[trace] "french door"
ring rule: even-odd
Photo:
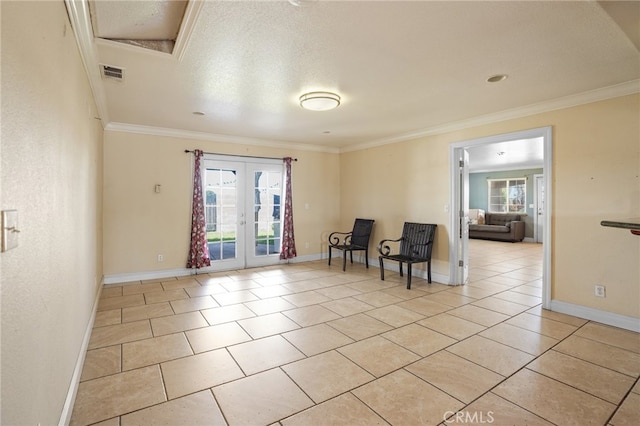
[[[212,270],[226,270],[268,265],[278,263],[281,244],[281,204],[283,200],[283,168],[282,161],[256,160],[229,161],[228,157],[204,156],[204,182],[206,227]]]

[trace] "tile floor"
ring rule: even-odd
[[[355,263],[343,274],[339,260],[330,267],[323,261],[108,286],[103,289],[70,424],[75,425],[285,425],[434,425],[465,424],[525,425],[637,425],[640,418],[640,334],[541,309],[541,246],[471,240],[471,284],[455,288],[415,278],[411,290],[405,290],[404,280],[392,271],[380,282],[377,268]]]

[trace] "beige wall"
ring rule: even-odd
[[[339,159],[337,154],[233,144],[111,131],[106,131],[105,136],[104,207],[104,272],[108,276],[185,268],[189,246],[192,167],[193,155],[184,153],[185,149],[201,149],[206,152],[240,155],[278,157],[291,156],[299,159],[292,166],[292,184],[297,252],[299,257],[321,253],[324,235],[339,223]],[[161,193],[153,192],[155,184],[161,184]],[[157,254],[164,255],[164,262],[157,263]]]
[[[19,213],[19,247],[0,254],[1,274],[1,425],[53,425],[59,421],[102,276],[102,237],[101,233],[102,197],[102,127],[98,120],[89,85],[67,17],[64,2],[47,2],[34,3],[30,2],[1,2],[2,73],[1,78],[2,100],[1,145],[2,158],[0,204],[1,209],[17,209]]]
[[[640,96],[633,95],[503,122],[345,154],[341,155],[341,218],[346,222],[359,215],[377,219],[372,241],[399,236],[404,220],[438,223],[433,271],[448,276],[448,255],[449,213],[444,213],[444,206],[449,204],[449,144],[465,140],[547,126],[553,126],[553,194],[552,299],[636,318],[640,318],[640,237],[632,236],[629,232],[600,226],[600,220],[640,216]],[[594,298],[595,284],[607,285],[607,298]]]

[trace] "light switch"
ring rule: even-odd
[[[18,214],[17,210],[3,210],[2,213],[2,252],[18,247],[18,235],[20,231],[18,229]]]

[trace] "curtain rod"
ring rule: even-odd
[[[226,154],[207,152],[202,152],[205,154],[216,155],[225,156],[242,157],[246,158],[267,159],[281,160],[284,158],[280,157],[270,157],[256,156],[242,155],[230,154]],[[185,149],[184,153],[192,153],[195,151]],[[291,160],[297,162],[298,160],[296,157]]]

